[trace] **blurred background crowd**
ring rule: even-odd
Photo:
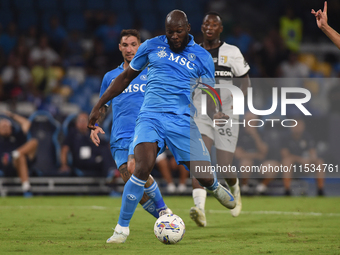
[[[155,0],[24,0],[0,0],[0,111],[8,110],[30,119],[32,126],[31,134],[37,129],[41,139],[37,155],[45,155],[47,150],[41,144],[54,145],[57,156],[48,164],[46,156],[38,165],[57,165],[59,170],[66,172],[65,160],[60,155],[64,144],[62,136],[67,137],[70,123],[76,123],[76,117],[80,112],[89,113],[98,97],[102,77],[108,71],[117,67],[123,60],[118,49],[119,34],[122,29],[134,28],[140,30],[142,41],[157,35],[164,34],[164,20],[167,13],[175,8],[186,11],[196,42],[200,43],[202,39],[200,28],[204,14],[208,11],[217,11],[222,15],[224,28],[222,39],[228,43],[238,46],[251,68],[249,74],[253,81],[255,105],[260,109],[269,109],[272,98],[272,87],[280,85],[275,78],[298,78],[294,80],[288,80],[279,86],[295,86],[307,88],[312,94],[312,98],[306,106],[313,116],[305,118],[305,129],[313,139],[313,145],[319,155],[327,162],[340,163],[338,156],[340,151],[338,133],[340,126],[340,89],[339,82],[336,78],[340,78],[340,52],[317,27],[314,16],[309,13],[312,8],[316,10],[323,7],[323,1],[249,0],[232,1],[220,0],[187,0],[183,1]],[[335,30],[340,31],[340,1],[328,1],[328,11],[329,23]],[[278,134],[272,134],[274,138],[288,132],[275,129]],[[109,133],[110,125],[110,118],[104,126]],[[287,113],[293,118],[298,113],[293,110]],[[281,161],[281,152],[277,151],[277,160]],[[41,130],[43,130],[50,139],[46,139]],[[266,132],[265,128],[261,128],[259,132]],[[66,144],[71,149],[73,144]],[[87,152],[83,151],[84,158]]]

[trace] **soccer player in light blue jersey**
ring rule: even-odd
[[[145,70],[139,74],[123,92],[123,93],[106,103],[101,110],[102,114],[101,119],[104,118],[108,107],[111,105],[112,109],[113,120],[110,140],[111,152],[124,182],[128,181],[135,168],[133,153],[132,140],[134,136],[134,130],[136,119],[144,99],[144,94],[147,77],[147,71]],[[122,30],[120,37],[120,41],[119,48],[123,55],[124,61],[119,67],[106,73],[102,81],[100,96],[102,96],[114,79],[128,67],[130,62],[134,56],[140,44],[140,36],[138,31],[133,29]],[[172,212],[167,207],[164,202],[156,182],[150,174],[145,186],[144,194],[140,202],[144,209],[155,217],[159,218],[159,212],[163,210],[167,212]],[[100,142],[99,133],[105,133],[98,125],[91,132],[90,136],[93,142],[98,146]]]
[[[191,115],[194,111],[191,93],[195,86],[194,81],[201,79],[213,87],[214,81],[214,65],[211,55],[205,50],[194,42],[193,36],[189,35],[190,27],[185,13],[179,10],[174,10],[167,15],[165,23],[166,35],[156,37],[146,41],[140,46],[135,56],[128,67],[113,81],[92,110],[88,126],[92,130],[100,115],[100,109],[108,101],[122,93],[134,78],[138,76],[144,68],[148,67],[148,77],[144,101],[137,119],[133,144],[136,165],[134,173],[124,187],[121,209],[119,219],[112,236],[108,239],[106,243],[124,243],[129,235],[129,224],[138,203],[142,197],[145,184],[154,165],[157,155],[164,151],[166,145],[170,149],[178,164],[182,164],[193,172],[202,186],[206,187],[222,205],[230,209],[234,208],[236,204],[231,193],[221,185],[210,171],[206,171],[203,175],[197,170],[210,168],[210,157],[207,149],[204,144],[200,133]]]

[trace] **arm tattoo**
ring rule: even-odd
[[[105,118],[106,114],[108,110],[108,109],[107,105],[105,105],[101,107],[100,110],[100,116],[98,120],[99,121],[97,122],[101,124]]]

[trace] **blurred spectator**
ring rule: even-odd
[[[31,26],[28,30],[28,32],[25,38],[25,43],[27,47],[27,48],[31,49],[35,46],[37,45],[38,34],[38,30],[36,26]]]
[[[29,52],[29,48],[27,46],[25,40],[25,38],[22,34],[20,37],[19,35],[18,41],[15,47],[11,52],[9,56],[9,58],[15,57],[20,59],[22,63],[22,65],[28,67]]]
[[[46,35],[42,35],[39,39],[38,46],[34,47],[30,52],[30,61],[32,66],[39,65],[45,65],[49,66],[59,61],[60,59],[59,55],[50,47],[49,43],[48,38]]]
[[[71,174],[72,170],[76,176],[106,176],[111,168],[114,167],[108,144],[104,139],[98,147],[90,140],[90,131],[87,127],[88,117],[89,117],[87,113],[81,113],[76,117],[75,128],[69,130],[68,134],[65,138],[61,150],[61,164],[60,173],[67,174]],[[70,152],[72,156],[72,165],[70,166],[68,162],[68,153]]]
[[[136,16],[133,27],[137,30],[139,31],[141,38],[141,42],[145,42],[144,41],[151,38],[152,36],[151,32],[143,27],[143,25],[142,21],[138,18]]]
[[[247,55],[251,46],[253,39],[249,34],[244,31],[240,25],[236,25],[233,29],[233,34],[227,37],[226,40],[227,43],[230,44],[237,46],[244,55]]]
[[[96,35],[104,44],[105,49],[106,53],[113,53],[117,48],[118,42],[119,44],[119,39],[121,28],[117,23],[116,25],[116,15],[112,13],[108,15],[106,24],[102,25],[97,29],[95,33]]]
[[[15,46],[17,42],[17,27],[15,23],[14,22],[10,22],[7,29],[7,33],[2,33],[0,36],[0,49],[1,47],[5,55],[8,55]]]
[[[75,30],[73,30],[70,34],[68,38],[66,39],[64,48],[62,52],[63,59],[64,63],[64,66],[83,66],[84,64],[83,47],[82,49],[79,32]]]
[[[281,77],[288,78],[305,78],[309,77],[310,70],[309,70],[308,66],[298,61],[298,53],[290,51],[288,56],[288,60],[283,62],[280,66],[279,72],[279,76]]]
[[[280,33],[286,45],[291,51],[295,51],[295,52],[299,50],[302,39],[302,34],[303,24],[301,19],[295,16],[294,10],[291,8],[287,8],[286,10],[286,14],[280,18]]]
[[[2,87],[4,95],[3,100],[13,99],[16,100],[22,100],[26,98],[26,95],[30,88],[31,87],[32,79],[30,72],[28,68],[22,65],[22,60],[18,57],[13,55],[9,58],[8,65],[2,70],[1,78],[3,83],[3,87]]]
[[[47,96],[51,93],[57,93],[60,86],[60,81],[64,74],[63,70],[60,66],[56,65],[48,65],[46,59],[42,59],[38,64],[32,67],[31,72],[33,80],[32,92],[36,97],[43,98]]]
[[[57,52],[60,53],[67,36],[67,32],[66,31],[61,25],[58,17],[54,16],[50,18],[49,27],[48,25],[47,28],[45,32],[47,33],[50,43],[51,47]]]
[[[244,117],[245,121],[245,127],[240,129],[240,133],[237,147],[235,153],[235,157],[239,162],[239,167],[250,167],[254,165],[259,165],[262,160],[264,160],[268,150],[268,146],[264,142],[259,132],[258,133],[258,128],[249,126],[248,123],[250,120],[258,118],[257,116],[249,112],[247,112]],[[249,192],[248,180],[251,173],[244,173],[241,177],[241,192],[244,194],[248,194]]]
[[[315,169],[321,165],[322,170],[323,159],[318,157],[314,142],[312,137],[306,132],[305,127],[305,123],[303,119],[299,119],[295,118],[298,123],[296,126],[291,128],[291,133],[283,139],[281,152],[282,160],[282,164],[289,168],[296,163],[299,170],[301,165],[304,169],[306,163],[311,168],[310,164],[315,164]],[[324,178],[324,171],[315,171],[317,178],[317,194],[321,196],[324,195]],[[283,179],[285,190],[285,195],[291,195],[290,185],[291,183],[292,173],[286,172]]]
[[[29,168],[34,162],[38,145],[38,141],[34,138],[27,140],[26,137],[31,124],[31,122],[25,118],[16,114],[9,112],[4,112],[5,115],[17,122],[20,126],[20,130],[15,130],[10,120],[4,118],[0,120],[0,170],[4,176],[14,176],[18,174],[21,180],[24,196],[31,196],[30,188],[29,175]]]
[[[84,14],[87,26],[87,31],[92,34],[93,33],[97,30],[97,28],[104,24],[105,24],[106,19],[105,12],[100,10],[96,11],[92,10],[89,10],[84,12]]]
[[[278,77],[278,68],[284,59],[286,59],[287,51],[281,38],[276,29],[271,29],[262,42],[262,46],[258,53],[260,57],[261,61],[261,66],[262,72],[261,70],[262,77]]]
[[[96,39],[94,41],[93,50],[92,50],[87,58],[86,64],[87,70],[87,74],[92,75],[96,75],[100,77],[103,77],[106,72],[110,69],[109,64],[109,57],[105,52],[104,46],[102,42],[100,40]]]

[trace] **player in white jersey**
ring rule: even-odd
[[[205,41],[200,45],[211,53],[215,66],[215,77],[216,83],[220,86],[224,84],[235,84],[237,77],[238,84],[245,95],[248,87],[250,86],[250,80],[248,74],[249,66],[239,49],[235,46],[220,41],[220,35],[223,30],[222,21],[220,15],[215,12],[210,12],[205,15],[201,29]],[[232,164],[233,158],[237,143],[239,131],[239,125],[230,125],[231,119],[234,123],[239,121],[239,115],[233,115],[233,98],[229,89],[216,89],[219,94],[223,105],[219,107],[218,112],[222,112],[230,117],[228,123],[222,127],[214,127],[212,118],[218,118],[218,113],[214,116],[202,114],[201,105],[201,96],[204,92],[199,89],[195,89],[194,103],[197,109],[197,114],[195,121],[201,133],[206,146],[210,153],[213,143],[216,148],[217,162],[219,166],[227,166]],[[195,206],[190,209],[190,217],[195,221],[198,226],[206,226],[206,220],[204,211],[206,192],[199,184],[197,180],[193,179],[193,197]],[[237,203],[236,207],[231,210],[231,215],[235,217],[239,215],[242,206],[238,179],[236,175],[227,175],[226,181],[232,192]]]

